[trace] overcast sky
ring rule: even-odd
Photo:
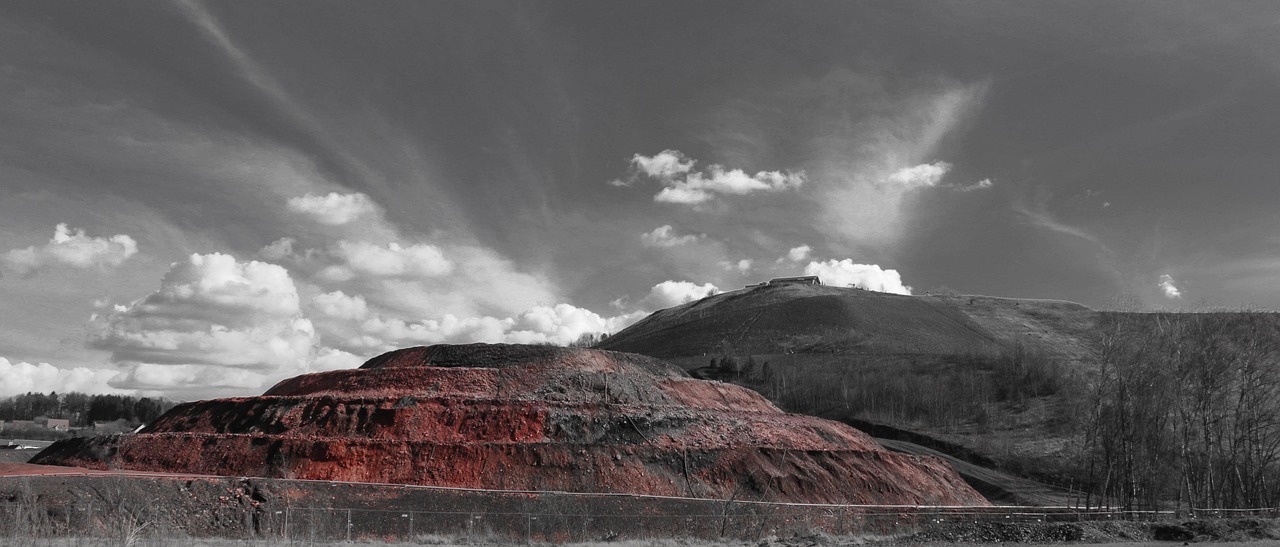
[[[914,295],[937,291],[1070,300],[1101,308],[1118,295],[1133,295],[1149,308],[1280,307],[1280,4],[1273,2],[477,2],[58,2],[0,1],[0,395],[36,390],[118,391],[189,398],[252,393],[298,372],[350,367],[391,348],[442,342],[500,341],[565,343],[587,332],[613,332],[653,310],[775,276],[817,273],[830,282]]]

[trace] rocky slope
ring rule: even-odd
[[[234,476],[265,476],[491,489],[634,493],[705,498],[822,503],[988,505],[941,459],[888,452],[860,431],[836,422],[783,413],[756,392],[728,384],[694,379],[675,366],[649,357],[598,350],[477,344],[410,348],[378,356],[357,369],[305,375],[283,381],[261,396],[200,401],[178,406],[137,434],[60,441],[37,456],[31,463]]]

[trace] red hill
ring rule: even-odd
[[[705,498],[823,503],[988,505],[940,459],[888,452],[863,433],[837,422],[784,413],[757,393],[734,385],[693,379],[676,366],[645,356],[598,350],[478,344],[408,348],[378,356],[357,369],[311,374],[284,380],[261,396],[200,401],[178,406],[136,434],[61,441],[38,455],[31,463],[232,476],[267,476],[490,489],[636,493]]]

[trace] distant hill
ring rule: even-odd
[[[1068,488],[1092,487],[1131,504],[1198,496],[1200,502],[1222,506],[1261,503],[1259,495],[1236,495],[1279,476],[1280,425],[1262,421],[1273,406],[1280,413],[1280,315],[1273,313],[1128,313],[1100,311],[1066,301],[947,295],[908,296],[817,285],[754,285],[659,311],[597,344],[597,348],[651,355],[679,365],[699,376],[733,382],[756,389],[785,409],[847,422],[882,437],[938,450],[971,463],[1057,484],[1061,501]],[[1233,438],[1254,448],[1248,466],[1258,479],[1227,477],[1241,456],[1197,439]],[[1204,491],[1180,494],[1174,472],[1189,473],[1182,485],[1202,481]],[[1256,424],[1262,434],[1244,436],[1227,429],[1241,423]],[[967,476],[975,486],[990,479],[979,474]],[[1023,486],[1010,483],[1008,491],[1027,491]],[[1169,452],[1171,446],[1190,447],[1182,452]]]
[[[892,354],[951,355],[989,353],[1020,345],[1064,359],[1087,359],[1093,353],[1088,339],[1100,313],[1079,304],[1063,301],[1000,298],[981,296],[909,296],[818,285],[763,285],[722,293],[655,313],[597,345],[602,349],[633,352],[668,359],[710,355],[727,346],[748,354],[826,354],[833,353],[879,355]]]

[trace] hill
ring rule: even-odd
[[[136,434],[60,441],[34,457],[33,464],[229,476],[251,476],[419,485],[492,490],[606,492],[730,500],[891,505],[990,505],[938,457],[888,452],[861,431],[835,421],[784,413],[753,391],[733,385],[695,379],[676,367],[651,357],[590,349],[535,346],[471,344],[407,348],[375,357],[359,368],[303,375],[282,381],[261,396],[200,401],[177,406]]]
[[[1192,314],[1103,312],[1065,301],[946,295],[904,296],[847,288],[796,284],[753,286],[662,310],[597,344],[599,348],[658,356],[703,377],[727,380],[756,389],[784,409],[844,421],[880,436],[940,451],[973,464],[1057,484],[1061,488],[1096,490],[1132,503],[1201,498],[1207,504],[1237,504],[1279,495],[1260,485],[1280,476],[1280,468],[1267,458],[1280,456],[1280,425],[1265,421],[1240,401],[1280,410],[1280,317],[1273,313],[1212,313]],[[1250,476],[1236,472],[1244,445],[1250,446]],[[1024,502],[1071,497],[1072,493],[1024,497]],[[976,472],[966,476],[976,488],[991,478]],[[1186,492],[1191,483],[1202,484],[1204,492]],[[1025,485],[1009,483],[1009,491],[1026,491]]]
[[[1086,359],[1093,351],[1087,339],[1100,314],[1082,305],[1062,301],[1015,299],[978,296],[907,296],[847,288],[798,284],[755,286],[716,295],[657,312],[602,342],[598,348],[639,353],[667,359],[709,355],[728,347],[745,354],[788,354],[959,355],[996,352],[1006,347],[1025,346],[1062,359]]]

